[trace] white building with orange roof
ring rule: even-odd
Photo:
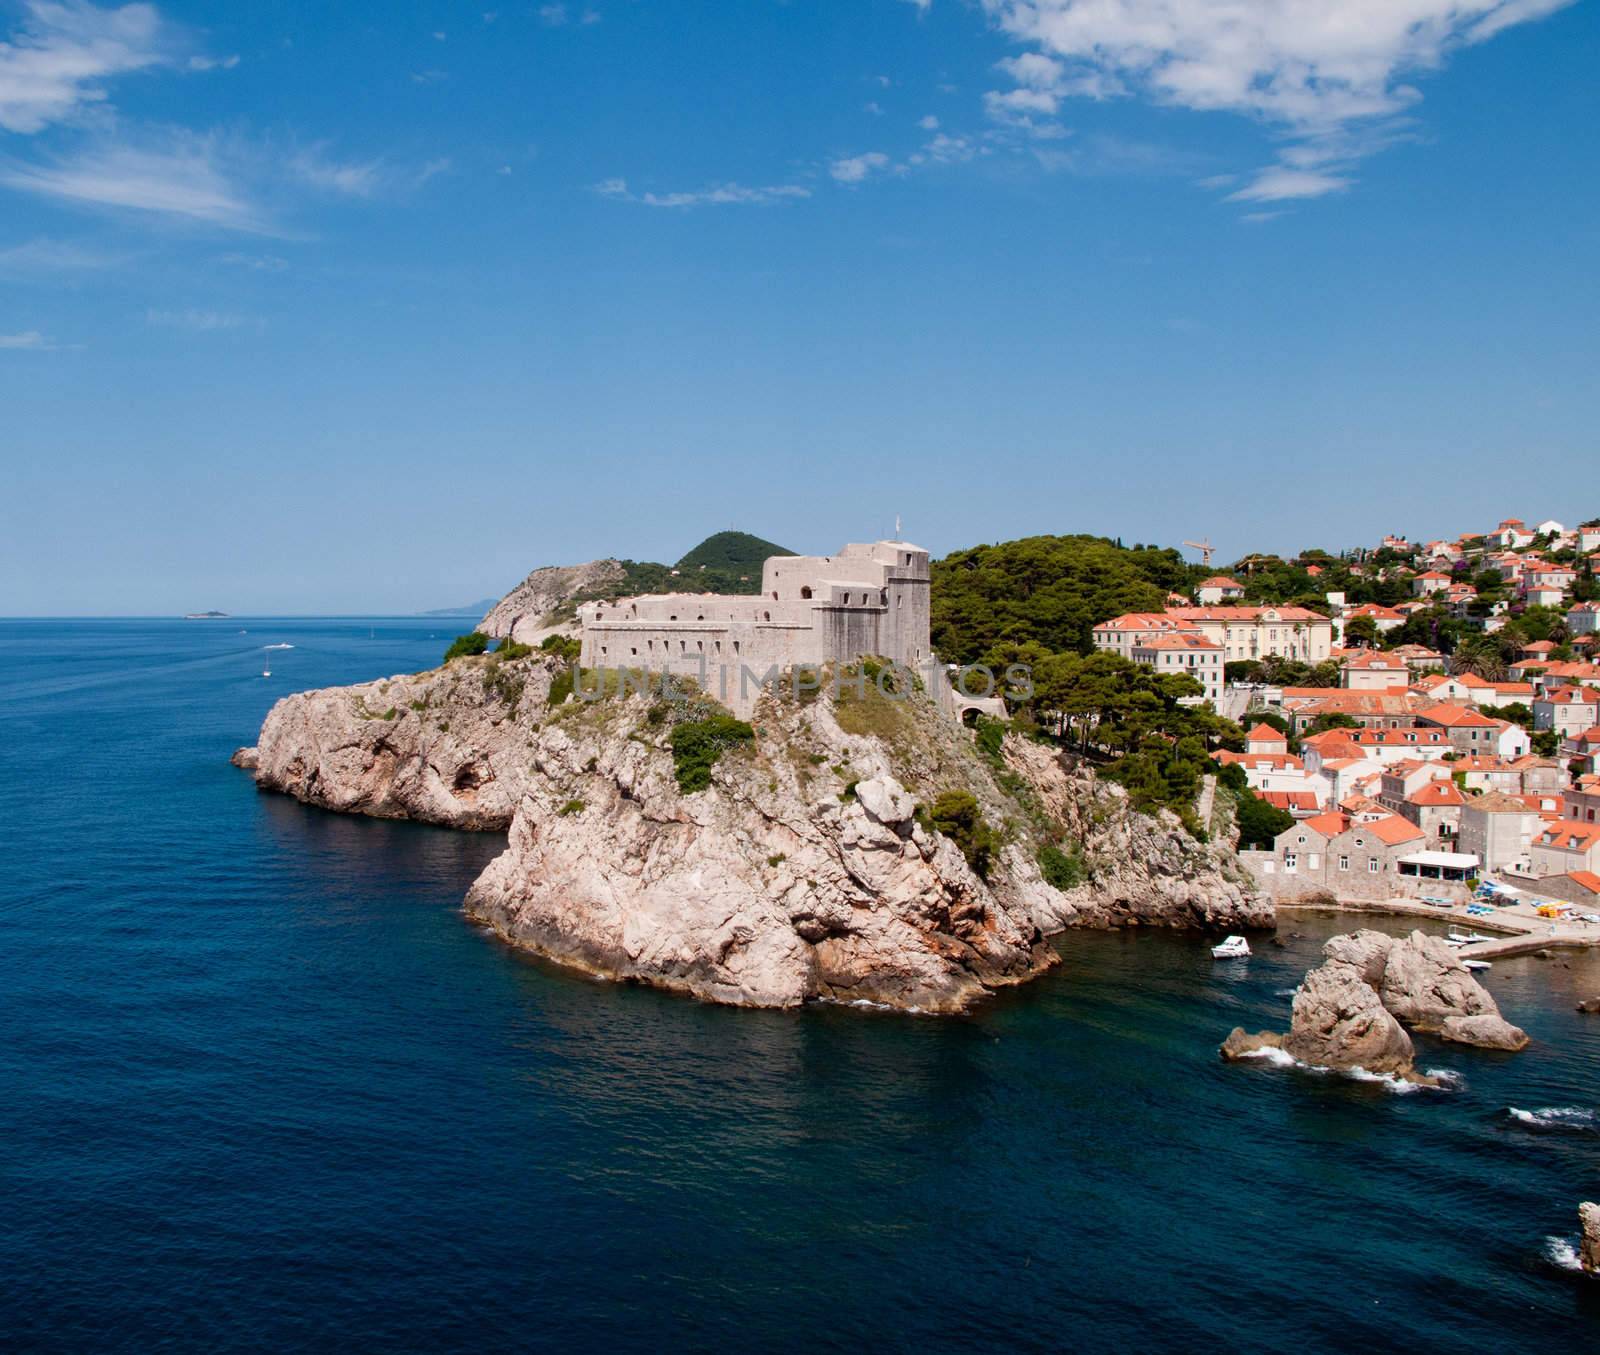
[[[1220,703],[1223,687],[1223,652],[1220,646],[1203,636],[1187,632],[1173,632],[1150,636],[1135,643],[1129,655],[1135,663],[1154,669],[1159,675],[1186,675],[1199,683],[1204,699],[1216,704]]]
[[[1196,589],[1196,600],[1200,606],[1213,606],[1225,601],[1241,599],[1246,595],[1244,586],[1230,577],[1218,575],[1202,581]]]
[[[1564,738],[1576,736],[1600,724],[1600,692],[1587,687],[1570,686],[1547,690],[1534,700],[1532,709],[1535,730],[1553,730]]]
[[[1410,679],[1410,670],[1404,658],[1380,651],[1367,651],[1346,659],[1340,666],[1340,682],[1344,689],[1358,691],[1383,691],[1406,687]]]
[[[1536,876],[1563,875],[1575,871],[1600,872],[1600,823],[1592,824],[1560,820],[1545,824],[1534,833],[1529,849],[1530,870]]]
[[[1429,570],[1413,577],[1411,584],[1413,595],[1417,597],[1425,597],[1447,590],[1453,581],[1451,574],[1436,570]]]

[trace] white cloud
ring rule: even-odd
[[[287,162],[290,173],[309,186],[325,191],[355,197],[370,197],[379,188],[382,177],[381,167],[377,162],[343,163],[329,159],[320,145],[293,154]]]
[[[212,139],[184,136],[165,149],[149,150],[120,144],[91,148],[71,157],[47,163],[0,162],[0,183],[18,190],[86,205],[123,209],[181,218],[235,230],[271,232],[271,224],[220,168]]]
[[[245,318],[232,314],[191,308],[182,310],[169,310],[151,309],[146,312],[146,322],[151,326],[182,329],[197,332],[207,332],[237,329],[246,323]]]
[[[17,350],[46,351],[52,349],[56,346],[38,331],[32,330],[13,334],[0,334],[0,350]]]
[[[147,69],[170,60],[169,35],[153,5],[131,4],[115,9],[99,9],[80,0],[27,0],[24,19],[7,41],[0,41],[0,128],[23,134],[37,133],[49,125],[71,119],[86,106],[101,103],[107,98],[105,84],[111,77]]]
[[[240,57],[235,54],[220,58],[214,58],[203,55],[191,55],[187,62],[188,69],[200,72],[219,69],[228,70],[236,68],[240,62]]]
[[[0,277],[15,279],[93,271],[116,266],[125,261],[125,256],[108,254],[69,242],[42,237],[0,250]]]
[[[1391,120],[1421,98],[1405,77],[1440,67],[1453,49],[1564,8],[1573,0],[984,0],[983,8],[1003,31],[1032,49],[1001,64],[1018,88],[988,96],[989,112],[1001,122],[1017,122],[1046,109],[1029,95],[1106,98],[1135,91],[1157,103],[1198,110],[1235,112],[1276,125],[1298,138],[1326,138],[1372,120]],[[1237,196],[1247,200],[1318,195],[1347,187],[1350,180],[1328,169],[1379,149],[1386,141],[1344,145],[1344,161],[1325,154],[1320,171],[1296,165],[1285,155]]]
[[[980,145],[968,137],[951,135],[941,132],[932,138],[918,151],[907,157],[908,163],[914,166],[929,164],[963,163],[979,155],[988,153],[988,148]]]
[[[220,257],[222,262],[256,272],[284,272],[290,267],[288,261],[282,257],[271,255],[250,255],[238,253],[229,253]]]
[[[546,26],[555,27],[564,26],[568,21],[568,12],[565,4],[557,3],[542,5],[538,11],[539,21]]]
[[[889,163],[889,158],[884,152],[870,151],[856,156],[834,160],[829,167],[829,173],[835,181],[845,184],[856,184],[864,181],[875,172],[885,169]]]
[[[1230,194],[1227,200],[1245,202],[1267,202],[1320,197],[1347,189],[1352,182],[1349,178],[1319,170],[1299,169],[1284,165],[1269,167],[1259,172],[1250,183]]]
[[[875,101],[869,101],[863,107],[863,111],[874,116],[880,116],[885,112],[880,104]]]
[[[771,205],[785,201],[809,198],[812,190],[798,185],[750,187],[728,182],[699,190],[664,193],[645,192],[637,194],[630,190],[624,178],[610,178],[595,184],[592,189],[600,195],[653,207],[677,208],[681,209],[709,205]]]
[[[930,114],[925,116],[918,121],[918,127],[927,131],[937,131],[940,125],[939,120],[936,116]]]

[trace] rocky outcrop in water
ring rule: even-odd
[[[397,676],[357,686],[308,691],[281,699],[268,714],[255,747],[238,749],[232,762],[253,772],[258,785],[328,809],[385,818],[408,818],[472,831],[508,828],[525,783],[530,749],[559,663],[544,656],[507,661],[491,656],[458,659],[435,671]]]
[[[1600,1204],[1586,1202],[1579,1205],[1581,1233],[1579,1260],[1583,1269],[1591,1273],[1600,1274]]]
[[[667,702],[631,698],[567,706],[541,735],[505,853],[487,868],[468,894],[467,912],[516,944],[607,977],[642,980],[719,1002],[784,1007],[817,997],[939,1012],[961,1010],[985,992],[1032,977],[1056,962],[1044,935],[1072,911],[1017,842],[970,862],[952,837],[935,830],[928,813],[934,786],[910,790],[894,773],[886,741],[843,728],[831,699],[764,703],[752,735],[718,757],[707,788],[686,793],[679,785],[672,744],[706,716],[708,706],[676,711]],[[902,710],[880,701],[869,719],[892,722],[901,754],[899,776],[927,774],[973,791],[984,821],[997,827],[1002,796],[971,749],[970,738],[921,699]],[[867,717],[844,711],[845,727]]]
[[[551,566],[534,570],[504,597],[484,618],[477,629],[494,638],[509,637],[520,643],[536,645],[549,635],[571,627],[571,618],[560,613],[574,598],[621,582],[627,577],[623,565],[615,559],[604,559],[571,566]]]
[[[1369,928],[1329,939],[1324,948],[1325,963],[1307,974],[1293,999],[1290,1032],[1280,1037],[1267,1032],[1255,1037],[1236,1027],[1221,1047],[1224,1058],[1235,1059],[1275,1046],[1308,1065],[1393,1074],[1415,1081],[1430,1081],[1414,1069],[1414,1046],[1402,1022],[1443,1039],[1488,1048],[1520,1050],[1529,1043],[1526,1034],[1503,1019],[1492,996],[1465,969],[1446,944],[1417,930],[1401,940]]]

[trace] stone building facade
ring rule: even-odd
[[[865,655],[881,656],[926,676],[931,661],[929,553],[904,541],[848,544],[831,556],[774,556],[764,562],[760,596],[674,593],[583,604],[578,613],[582,631],[580,662],[584,668],[637,669],[691,679],[742,716],[752,712],[766,675],[804,666],[851,662]]]

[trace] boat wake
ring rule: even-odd
[[[266,650],[286,650],[295,648],[294,644],[283,642],[264,645],[262,648]]]
[[[1506,1113],[1521,1125],[1536,1129],[1585,1133],[1600,1129],[1595,1110],[1582,1108],[1543,1108],[1535,1110],[1526,1110],[1515,1107],[1507,1107]]]

